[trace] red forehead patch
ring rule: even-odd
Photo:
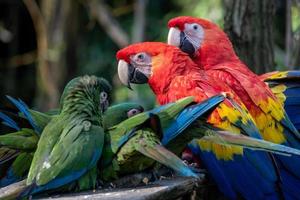
[[[174,18],[170,20],[169,19],[168,26],[169,28],[174,27],[178,27],[182,32],[184,29],[184,24],[189,23],[196,23],[200,25],[204,28],[213,28],[218,26],[212,22],[209,21],[205,19],[199,18],[188,16],[181,16]]]

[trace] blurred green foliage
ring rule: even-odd
[[[113,103],[117,103],[125,101],[135,101],[147,108],[153,107],[155,100],[153,93],[147,85],[140,86],[133,86],[134,91],[129,90],[120,84],[116,73],[117,63],[115,58],[115,54],[119,48],[105,31],[91,15],[88,9],[87,0],[76,0],[71,2],[75,5],[71,9],[77,9],[76,15],[72,16],[76,19],[76,27],[70,30],[76,30],[76,39],[72,45],[76,53],[67,59],[71,59],[75,66],[66,66],[67,71],[64,82],[66,82],[75,76],[87,74],[92,74],[106,78],[113,84]],[[14,77],[14,82],[8,78],[3,81],[6,85],[1,88],[1,96],[7,93],[24,99],[28,103],[32,105],[35,96],[33,91],[35,86],[31,86],[35,83],[36,66],[31,63],[19,68],[5,68],[6,60],[20,53],[20,49],[26,49],[22,53],[36,50],[36,39],[34,33],[34,29],[29,15],[21,0],[4,0],[0,2],[0,26],[11,30],[14,37],[11,43],[2,44],[0,40],[0,65],[3,64],[0,68],[0,77],[4,78],[10,76]],[[200,17],[212,20],[222,27],[224,22],[223,20],[224,16],[223,1],[219,0],[146,0],[147,4],[146,6],[145,41],[166,41],[168,31],[167,27],[167,23],[169,19],[176,16],[185,15]],[[131,39],[134,22],[134,6],[135,0],[107,0],[105,1],[114,17]],[[278,69],[285,70],[283,63],[285,53],[284,44],[284,36],[281,31],[278,35],[278,45],[275,58],[278,65]],[[292,25],[293,31],[299,35],[300,29],[300,14],[299,7],[292,6]],[[52,49],[48,55],[55,57],[55,49]],[[25,82],[31,85],[20,89],[19,86],[24,85]],[[66,24],[70,26],[74,26],[74,24]],[[284,20],[279,23],[283,25]],[[43,0],[36,0],[39,3]]]

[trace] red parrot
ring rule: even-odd
[[[160,104],[164,104],[175,101],[183,97],[194,96],[196,101],[200,102],[210,97],[223,92],[229,93],[234,101],[226,100],[217,107],[208,118],[207,122],[215,127],[231,131],[237,134],[247,134],[254,137],[258,137],[259,132],[254,121],[243,104],[238,96],[225,84],[216,81],[212,78],[204,73],[189,57],[186,53],[182,52],[179,48],[162,43],[156,42],[147,42],[145,43],[133,44],[117,52],[117,59],[119,60],[118,71],[121,82],[130,87],[130,83],[143,84],[147,82],[155,94],[157,99]],[[266,153],[250,151],[237,147],[229,146],[224,146],[200,140],[196,142],[191,143],[190,148],[199,155],[222,192],[230,199],[237,199],[240,195],[247,199],[266,199],[264,198],[278,199],[282,196],[277,172],[273,165],[271,158]]]
[[[209,21],[203,19],[192,17],[177,17],[170,20],[168,24],[170,29],[168,37],[168,43],[177,46],[183,51],[189,54],[193,61],[197,64],[198,70],[204,70],[205,74],[216,81],[227,85],[238,95],[254,119],[258,127],[262,137],[266,140],[276,143],[283,144],[300,149],[299,133],[291,122],[285,111],[281,102],[277,99],[268,86],[239,59],[236,54],[230,41],[225,33],[215,24]],[[297,157],[286,159],[282,157],[277,157],[280,161],[280,166],[282,177],[283,186],[292,185],[299,185],[300,175],[300,159]],[[283,187],[292,190],[293,187]]]

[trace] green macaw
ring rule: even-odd
[[[17,131],[15,132],[0,135],[0,167],[1,171],[0,176],[0,188],[23,179],[27,176],[33,156],[35,151],[42,131],[46,125],[50,122],[53,117],[59,113],[59,110],[51,113],[51,114],[39,112],[28,108],[28,107],[23,101],[19,99],[15,99],[7,95],[8,100],[20,111],[17,114],[3,110],[1,110],[0,115],[0,119],[3,119],[2,123],[11,128]],[[72,81],[68,84],[70,85],[74,84],[74,81]],[[63,92],[67,91],[67,86]]]
[[[136,103],[126,102],[124,103],[122,103],[111,106],[105,111],[102,121],[103,121],[103,126],[105,130],[116,125],[125,120],[135,115],[143,112],[144,110],[144,108],[140,105]]]
[[[53,117],[43,130],[36,149],[31,165],[26,182],[27,189],[21,194],[24,196],[51,189],[57,188],[72,182],[92,171],[101,156],[104,142],[104,131],[101,125],[102,114],[108,105],[110,86],[106,80],[92,76],[84,76],[75,78],[66,86],[67,90],[63,93],[61,103],[62,101],[61,111],[58,115]]]
[[[32,129],[25,128],[21,129],[16,124],[13,126],[14,121],[6,117],[5,123],[13,127],[17,127],[17,132],[0,135],[0,150],[16,150],[20,153],[12,163],[10,163],[10,169],[4,170],[0,180],[0,186],[3,187],[9,184],[19,181],[23,179],[27,176],[29,170],[33,155],[36,149],[39,138],[39,134],[32,128]],[[144,108],[138,104],[134,103],[121,103],[110,107],[104,112],[102,120],[103,128],[108,129],[105,127],[113,126],[128,118],[137,114],[143,112]],[[12,98],[10,98],[23,112],[27,113],[27,118],[33,118],[32,123],[34,123],[35,127],[39,127],[42,129],[46,123],[48,118],[50,122],[52,116],[32,110],[26,108],[26,104],[22,103],[22,107],[20,99],[19,101]],[[89,174],[75,182],[63,188],[59,188],[58,192],[59,191],[78,191],[95,187],[95,178],[97,177],[92,175],[94,174]],[[54,115],[60,112],[59,111],[55,111]]]
[[[229,145],[235,145],[258,150],[262,150],[282,154],[295,154],[299,155],[300,151],[280,145],[276,145],[272,143],[261,140],[229,133],[221,130],[213,129],[206,124],[204,120],[211,110],[217,106],[225,99],[224,95],[218,95],[196,105],[191,105],[194,101],[194,97],[188,97],[177,101],[134,116],[108,129],[105,145],[103,151],[104,156],[100,161],[100,178],[105,181],[110,181],[118,178],[124,175],[141,171],[152,166],[156,161],[173,169],[183,175],[190,176],[197,176],[175,155],[179,155],[187,144],[194,138],[200,138],[222,144]],[[197,124],[192,124],[196,120]],[[199,127],[201,121],[204,122]]]
[[[112,180],[128,173],[137,172],[152,166],[157,161],[174,169],[184,175],[196,176],[178,157],[163,147],[162,144],[167,146],[171,150],[178,152],[182,149],[191,138],[206,135],[207,139],[219,140],[218,142],[224,144],[231,144],[240,145],[256,149],[260,149],[289,154],[290,153],[300,154],[298,151],[269,143],[251,138],[241,138],[226,132],[219,132],[207,131],[204,129],[202,133],[190,131],[184,131],[191,123],[200,117],[205,117],[212,108],[224,100],[223,94],[212,98],[204,102],[194,105],[190,105],[193,101],[193,97],[189,97],[178,101],[174,103],[159,107],[145,113],[139,114],[116,125],[112,126],[105,135],[105,143],[103,148],[102,157],[98,165],[101,178],[106,181]],[[79,187],[84,188],[91,188],[95,183],[96,171],[94,167],[90,172],[85,174],[78,182]],[[116,107],[114,107],[106,112],[107,116],[112,116],[108,111],[112,114],[116,112]],[[128,111],[120,111],[124,118],[119,120],[128,119]],[[116,123],[119,121],[111,118],[113,117],[107,117]],[[177,143],[176,141],[181,141],[182,139],[186,141]],[[27,186],[24,183],[23,187]],[[186,134],[181,134],[183,132]]]

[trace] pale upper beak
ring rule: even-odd
[[[170,45],[175,45],[173,46],[179,47],[180,45],[180,35],[181,31],[177,28],[171,27],[169,30],[167,43]]]
[[[130,89],[131,89],[131,87],[130,83],[139,84],[144,84],[148,82],[148,77],[142,72],[141,71],[130,64],[129,64],[123,60],[120,60],[118,64],[118,74],[121,82]]]
[[[194,54],[196,50],[194,46],[191,42],[186,35],[184,31],[180,31],[178,28],[172,27],[171,27],[168,34],[168,44],[171,45],[178,47],[184,52],[190,55],[192,55]]]
[[[120,80],[122,84],[131,89],[131,88],[129,80],[129,70],[128,63],[123,60],[120,60],[118,63],[118,75]]]

